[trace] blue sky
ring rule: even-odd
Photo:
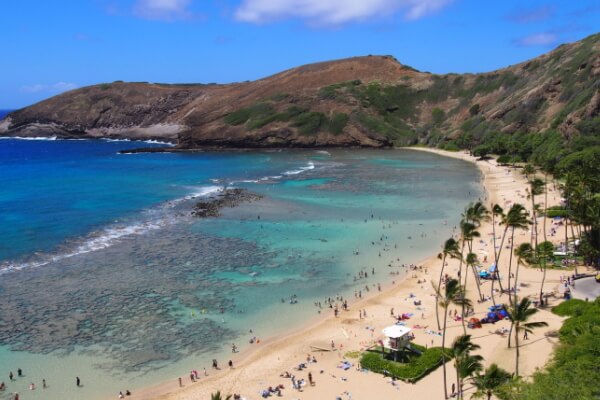
[[[3,39],[0,73],[0,109],[20,108],[69,89],[102,82],[126,81],[222,83],[257,79],[301,64],[366,54],[389,54],[419,70],[439,73],[456,72],[484,72],[526,60],[548,51],[561,43],[575,41],[597,32],[600,25],[600,0],[542,1],[406,0],[19,0],[6,0],[0,13],[0,33]]]

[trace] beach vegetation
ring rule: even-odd
[[[460,254],[458,242],[453,238],[448,238],[445,242],[441,253],[438,254],[438,258],[442,260],[442,266],[440,270],[440,275],[436,291],[436,318],[438,330],[442,329],[440,322],[439,313],[441,288],[442,282],[444,279],[444,272],[446,263],[446,259],[449,257],[455,259],[460,258]]]
[[[359,351],[349,351],[344,354],[344,357],[349,358],[355,359],[359,359],[361,356],[361,352]]]
[[[520,345],[520,335],[523,333],[527,335],[533,333],[533,329],[549,326],[545,321],[536,321],[534,322],[530,321],[531,317],[538,313],[538,309],[533,307],[529,297],[524,297],[519,302],[515,294],[515,302],[510,306],[508,311],[511,322],[511,328],[514,332],[515,338],[515,346],[516,350],[515,355],[515,375],[519,377]]]
[[[500,248],[497,261],[498,261],[503,246],[509,229],[511,230],[510,249],[507,289],[509,293],[512,293],[511,287],[512,264],[514,249],[514,238],[515,230],[526,230],[530,222],[528,218],[528,210],[521,204],[515,203],[503,217],[500,223],[505,226],[505,227],[501,241]],[[514,288],[516,288],[518,283],[515,279]],[[495,267],[499,275],[498,266],[498,262]],[[513,304],[513,299],[509,296],[510,303]],[[510,335],[509,337],[509,348],[510,346]]]
[[[506,392],[503,390],[504,386],[509,385],[512,379],[511,374],[494,363],[489,366],[482,374],[478,374],[471,379],[471,381],[476,390],[473,394],[471,398],[484,398],[490,400],[493,395],[500,399],[505,398],[501,395]]]
[[[446,357],[447,351],[445,345],[447,326],[448,309],[450,305],[465,306],[471,306],[471,301],[466,297],[464,288],[460,285],[460,281],[452,278],[447,280],[445,285],[444,290],[438,291],[434,283],[434,288],[436,291],[436,298],[440,305],[444,310],[444,317],[442,333],[442,351],[441,355],[443,359],[443,381],[445,398],[448,398],[446,362],[449,359]]]
[[[553,313],[563,316],[569,316],[560,329],[560,344],[556,349],[552,360],[545,369],[535,373],[531,382],[520,385],[518,395],[514,397],[522,400],[595,399],[600,398],[600,369],[597,364],[600,359],[600,299],[590,302],[570,299],[553,308]]]
[[[215,392],[217,393],[212,393],[211,396],[211,400],[230,400],[232,399],[232,395],[228,395],[226,396],[222,395],[220,391]]]
[[[390,351],[383,349],[379,347],[363,353],[360,362],[362,367],[370,371],[386,375],[404,381],[412,383],[416,382],[424,377],[442,365],[443,360],[451,360],[452,354],[447,348],[445,352],[439,347],[426,348],[412,343],[410,346],[421,353],[420,355],[410,352],[405,352],[406,358],[406,362],[399,362],[393,361],[393,356]]]
[[[457,393],[452,393],[452,397],[456,395],[459,399],[463,399],[463,388],[465,379],[472,377],[475,373],[480,372],[483,368],[482,364],[483,358],[481,355],[475,355],[471,354],[472,351],[480,349],[480,346],[471,341],[471,335],[463,335],[457,337],[452,344],[450,350],[454,361],[454,365],[456,372],[456,385]]]

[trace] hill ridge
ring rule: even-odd
[[[224,84],[177,84],[112,82],[90,86],[67,92],[11,113],[0,124],[0,136],[56,136],[66,138],[118,138],[171,140],[183,149],[210,146],[237,147],[316,147],[339,146],[380,147],[417,144],[442,145],[475,146],[487,135],[494,133],[515,134],[557,130],[565,139],[597,128],[600,105],[600,33],[577,42],[562,45],[544,55],[494,71],[474,74],[430,74],[400,63],[392,56],[359,56],[298,66],[255,81]]]

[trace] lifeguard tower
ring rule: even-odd
[[[411,329],[405,326],[399,325],[393,325],[387,327],[383,329],[383,333],[386,338],[383,342],[383,348],[388,350],[394,353],[394,361],[397,361],[398,355],[399,352],[405,349],[421,354],[410,346],[410,341],[411,337],[410,335]]]

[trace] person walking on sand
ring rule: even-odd
[[[183,387],[182,380],[182,378],[180,377],[178,378],[179,386],[179,387]]]
[[[229,360],[228,363],[229,368],[233,369],[233,361],[231,360]]]
[[[311,372],[309,372],[308,375],[309,384],[312,386],[316,385],[315,384],[313,380],[313,377]]]

